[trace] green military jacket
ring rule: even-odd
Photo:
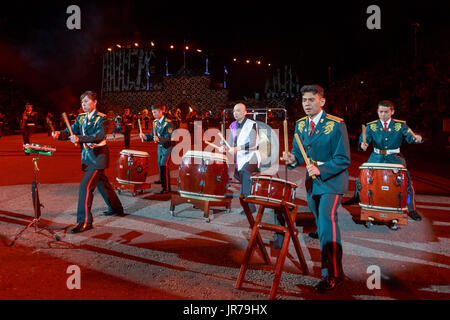
[[[321,174],[314,181],[306,172],[306,177],[305,184],[307,192],[314,195],[327,194],[343,194],[347,191],[349,178],[347,168],[350,163],[350,150],[347,129],[343,119],[323,113],[311,136],[309,136],[310,129],[308,117],[303,117],[296,122],[295,131],[298,135],[305,149],[307,155],[312,161],[316,161]],[[300,149],[294,138],[292,152],[298,162],[287,167],[292,169],[304,162]]]
[[[173,131],[174,130],[173,123],[168,119],[164,116],[163,121],[162,119],[161,125],[158,125],[158,121],[156,118],[153,122],[153,128],[151,133],[146,135],[145,141],[153,141],[154,134],[159,138],[158,147],[158,161],[161,166],[165,163],[173,148],[173,144],[171,140]]]
[[[366,141],[368,145],[372,144],[374,148],[381,150],[392,150],[400,148],[401,145],[404,139],[410,144],[416,144],[412,130],[407,126],[406,121],[391,119],[386,132],[384,130],[383,124],[380,119],[367,123],[366,136]],[[367,162],[372,163],[393,163],[406,165],[404,158],[400,153],[384,155],[383,154],[379,154],[374,151],[371,154]],[[363,138],[362,133],[359,138],[359,149]]]
[[[88,120],[87,113],[80,113],[77,117],[75,121],[71,126],[74,135],[78,136],[79,140],[79,143],[83,145],[82,154],[82,166],[92,166],[98,169],[106,169],[109,165],[109,151],[106,145],[106,135],[104,126],[107,119],[105,114],[101,113],[96,110],[93,114],[89,122]],[[70,135],[69,131],[67,128],[60,132],[59,140],[67,140]]]

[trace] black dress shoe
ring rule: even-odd
[[[160,194],[165,194],[170,192],[170,191],[166,189],[162,189],[159,193]]]
[[[307,234],[309,235],[308,236],[314,239],[318,239],[318,233],[316,232],[311,232]]]
[[[421,221],[422,219],[418,212],[414,210],[414,211],[408,213],[408,214],[411,218],[412,219],[416,221]]]
[[[163,183],[159,180],[155,181],[154,180],[154,184],[159,184]]]
[[[360,201],[359,197],[355,197],[355,196],[351,198],[342,203],[342,205],[352,205],[360,202]]]
[[[327,291],[333,290],[335,288],[343,282],[343,279],[341,278],[336,278],[328,276],[324,277],[323,277],[315,287],[315,290],[319,293],[323,293]]]
[[[71,233],[79,233],[92,229],[93,227],[92,223],[78,223],[76,227],[74,227],[71,231]]]
[[[124,214],[123,210],[122,212],[115,212],[105,211],[103,212],[104,216],[120,215]]]

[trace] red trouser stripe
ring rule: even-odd
[[[411,180],[412,196],[413,205],[413,209],[414,211],[416,210],[415,203],[415,191],[414,189],[412,180]]]
[[[165,188],[167,188],[168,189],[170,185],[169,176],[169,169],[168,164],[170,157],[170,155],[169,155],[166,160],[165,166],[166,168],[166,184]]]
[[[91,178],[88,184],[87,189],[86,197],[85,202],[85,220],[84,224],[86,225],[88,220],[88,200],[90,192],[89,193],[90,187],[90,186],[95,176],[98,171],[99,170],[95,170],[94,173]]]
[[[336,195],[336,197],[332,210],[331,214],[333,237],[333,258],[334,274],[336,278],[337,276],[337,263],[336,259],[337,259],[336,255],[337,249],[336,239],[337,235],[336,233],[335,214],[337,205],[339,197],[339,195]]]

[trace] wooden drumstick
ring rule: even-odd
[[[208,141],[205,141],[205,143],[212,146],[217,149],[220,149],[220,146],[218,146]]]
[[[46,121],[50,128],[53,134],[55,131],[55,129],[52,124],[51,120],[47,117],[46,116]]]
[[[362,125],[362,141],[365,145],[367,143],[366,140],[367,142],[366,137],[366,126],[364,125]]]
[[[307,156],[302,143],[297,133],[295,133],[294,136],[297,143],[299,147],[303,157],[305,161],[305,163],[308,167],[311,164],[309,158]],[[316,176],[314,175],[311,176],[313,177],[311,178],[316,179]]]
[[[219,132],[218,133],[218,134],[221,139],[226,145],[229,149],[232,149],[230,145],[228,143],[224,138],[222,134]]]
[[[140,120],[138,117],[138,123],[140,134],[142,134],[142,132],[143,134]],[[144,142],[142,138],[141,136],[141,142]]]
[[[284,133],[284,146],[285,152],[287,155],[288,151],[288,135],[287,120],[285,120],[283,121]]]
[[[156,135],[156,126],[154,122],[153,127],[152,131],[153,129],[153,139]],[[158,119],[157,123],[159,121]]]
[[[70,124],[66,113],[64,111],[62,114],[62,117],[68,129],[71,136],[73,136],[74,135]],[[77,143],[73,143],[75,144],[76,147],[77,145]]]
[[[408,128],[408,132],[410,132],[414,139],[415,141],[417,138],[417,137],[415,133],[413,132],[411,128]]]

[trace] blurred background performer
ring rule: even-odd
[[[124,148],[126,149],[130,149],[130,140],[131,132],[133,128],[133,124],[134,118],[132,114],[131,115],[130,110],[129,108],[125,108],[122,116],[122,120],[124,139]]]
[[[84,113],[79,114],[76,120],[71,127],[73,135],[70,135],[68,128],[62,131],[55,131],[52,135],[54,139],[65,140],[71,140],[74,144],[79,143],[83,145],[82,158],[82,169],[85,173],[80,184],[79,193],[77,215],[77,226],[70,231],[73,233],[80,233],[93,228],[93,219],[91,210],[93,198],[93,193],[96,187],[102,196],[108,207],[108,211],[103,213],[106,215],[119,214],[123,214],[123,208],[121,203],[103,170],[109,167],[109,150],[106,144],[106,135],[104,127],[107,119],[105,114],[100,113],[96,110],[97,98],[97,94],[91,91],[87,91],[82,94],[80,98]]]
[[[261,157],[258,146],[257,126],[256,122],[245,117],[247,113],[246,107],[243,103],[239,103],[234,106],[233,114],[236,121],[230,124],[230,133],[228,137],[227,142],[230,147],[227,151],[233,154],[235,166],[234,176],[241,184],[240,194],[242,194],[246,197],[250,195],[251,187],[251,182],[250,178],[253,173],[258,171],[261,161]],[[256,208],[253,203],[249,203],[249,207],[252,213],[256,212]],[[219,151],[223,152],[227,149],[222,145]],[[244,214],[244,212],[240,210],[239,214]]]
[[[153,129],[150,134],[140,133],[140,138],[146,141],[154,141],[158,144],[157,159],[159,171],[159,180],[153,183],[157,184],[161,183],[162,187],[160,194],[171,192],[170,179],[170,170],[169,166],[171,154],[173,147],[172,141],[171,141],[173,129],[173,125],[171,121],[167,119],[164,115],[165,106],[161,105],[152,105],[152,114],[155,119],[153,122]]]
[[[114,121],[115,125],[111,133],[112,134],[114,139],[115,139],[116,132],[117,133],[123,134],[122,125],[122,118],[120,114],[116,114],[115,118],[114,116]]]
[[[25,105],[25,110],[22,116],[21,122],[21,126],[23,138],[23,143],[25,144],[29,144],[32,133],[34,133],[35,128],[37,120],[38,120],[38,113],[33,111],[33,106],[31,103],[27,102]]]
[[[363,134],[360,135],[358,149],[366,151],[369,146],[372,142],[374,149],[367,162],[370,163],[385,163],[402,164],[406,169],[406,162],[403,156],[400,152],[400,146],[404,139],[408,144],[418,144],[423,143],[422,137],[413,133],[406,123],[406,121],[394,119],[391,118],[395,111],[394,102],[387,100],[383,100],[378,103],[377,112],[380,119],[367,123],[366,138],[366,142],[363,142]],[[416,210],[415,195],[412,180],[407,170],[408,190],[408,199],[407,204],[408,210],[408,214],[413,220],[420,221],[421,217]],[[343,205],[350,205],[360,202],[358,190],[358,179],[356,179],[355,193],[353,197],[343,203]]]

